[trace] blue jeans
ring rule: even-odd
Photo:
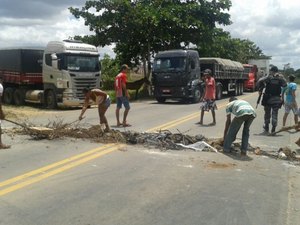
[[[253,115],[246,115],[239,117],[235,117],[232,121],[228,130],[227,134],[226,134],[223,147],[225,152],[229,152],[232,144],[235,141],[236,137],[237,134],[242,124],[244,123],[244,125],[242,135],[242,139],[241,150],[242,152],[246,152],[248,148],[248,146],[250,127],[252,123],[255,118]]]
[[[125,109],[130,109],[130,106],[128,98],[124,96],[120,97],[117,97],[117,108],[122,108],[122,105],[124,105]]]

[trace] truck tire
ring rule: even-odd
[[[217,100],[222,99],[223,95],[222,85],[221,84],[217,84],[216,89],[216,98]]]
[[[166,100],[166,98],[162,97],[156,97],[157,102],[160,103],[164,103]]]
[[[194,103],[198,103],[200,101],[201,97],[201,92],[200,87],[196,87],[193,91],[193,95],[192,102]]]
[[[243,83],[240,83],[240,95],[243,95],[244,91],[244,87]]]
[[[16,89],[13,94],[13,97],[15,105],[20,106],[25,104],[25,92],[21,89]]]
[[[10,87],[4,89],[3,100],[5,104],[14,104],[14,99],[13,95],[14,93],[14,89]]]
[[[234,92],[234,96],[236,96],[240,95],[240,86],[238,82],[235,86]]]
[[[50,109],[54,109],[57,108],[57,104],[56,95],[54,91],[53,90],[49,90],[48,92],[47,90],[46,99],[46,107]]]

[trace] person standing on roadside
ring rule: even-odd
[[[127,73],[129,68],[128,65],[125,64],[121,66],[121,70],[119,74],[116,76],[115,81],[115,88],[117,105],[116,108],[116,112],[117,126],[122,126],[124,127],[131,126],[131,125],[127,123],[127,119],[128,113],[130,109],[129,98],[130,97],[126,86],[127,80]],[[123,120],[121,124],[119,117],[120,117],[120,110],[122,107],[123,104],[125,108],[125,110],[123,116]]]
[[[3,144],[2,139],[2,133],[1,120],[4,120],[5,119],[5,115],[2,108],[2,102],[3,86],[1,81],[0,84],[0,149],[6,149],[10,148],[10,145],[7,145]]]
[[[282,100],[281,96],[282,88],[286,87],[286,82],[282,75],[278,73],[278,69],[276,66],[272,66],[270,70],[270,75],[262,78],[258,81],[258,86],[259,94],[260,94],[264,91],[262,101],[262,103],[261,103],[264,107],[265,114],[264,115],[264,123],[263,128],[264,130],[262,134],[269,134],[269,126],[270,122],[272,124],[272,128],[271,133],[275,133],[278,122],[278,110],[281,108],[282,104]]]
[[[100,125],[104,124],[105,126],[104,132],[106,132],[110,131],[110,130],[107,119],[105,115],[106,112],[111,103],[111,101],[108,94],[105,92],[99,89],[96,89],[84,88],[83,91],[85,98],[83,107],[79,117],[79,120],[82,120],[85,112],[90,104],[90,100],[91,100],[97,104],[98,108],[98,112],[100,120]]]
[[[216,89],[215,80],[212,76],[212,71],[209,69],[207,69],[203,71],[205,87],[205,92],[204,96],[201,100],[201,104],[200,107],[201,111],[200,120],[197,124],[203,125],[204,112],[206,111],[210,111],[211,110],[213,121],[213,122],[208,125],[213,126],[216,124],[216,120],[215,111],[217,108],[215,101],[215,97]]]
[[[282,101],[284,105],[285,109],[285,112],[283,118],[283,127],[285,127],[287,118],[291,110],[293,110],[292,111],[294,115],[294,121],[296,126],[298,123],[298,108],[296,98],[296,94],[297,84],[293,81],[295,81],[295,77],[294,75],[290,75],[289,78],[289,82],[286,87],[285,86],[282,90]],[[286,98],[284,100],[284,94],[286,94]]]
[[[248,102],[243,100],[239,100],[235,97],[231,97],[226,107],[227,120],[226,120],[223,139],[223,152],[227,153],[231,152],[231,144],[235,141],[237,133],[240,129],[242,124],[244,124],[242,134],[241,152],[241,156],[246,156],[249,143],[250,127],[252,123],[256,116],[255,110],[253,108]],[[235,115],[235,117],[231,122],[231,114]]]

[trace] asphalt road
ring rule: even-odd
[[[195,225],[210,224],[219,225],[296,224],[300,224],[300,194],[299,165],[288,161],[249,153],[249,160],[244,160],[238,156],[228,156],[221,153],[185,151],[162,151],[137,145],[107,144],[96,143],[88,140],[66,138],[51,140],[32,140],[28,136],[18,135],[10,136],[3,134],[3,142],[13,145],[10,150],[0,150],[0,225],[68,225],[153,225]],[[195,135],[202,134],[208,137],[222,137],[225,120],[225,106],[228,100],[226,98],[217,102],[218,106],[216,126],[200,126],[195,124],[199,119],[199,104],[183,104],[171,101],[161,105],[152,100],[131,103],[132,109],[129,114],[128,120],[133,126],[127,129],[142,132],[153,132],[159,130],[167,130]],[[293,142],[299,138],[299,134],[287,132],[281,133],[274,137],[262,136],[263,110],[261,106],[257,109],[258,116],[251,127],[250,145],[257,146],[268,152],[274,153],[281,147],[287,146],[294,150],[299,151]],[[52,111],[46,110],[32,110],[29,120],[35,125],[44,124],[61,118],[66,122],[72,122],[78,118],[81,109]],[[86,118],[78,124],[81,126],[89,126],[99,123],[96,108],[90,108],[86,113]],[[107,112],[108,119],[113,129],[125,130],[125,128],[114,128],[115,120],[114,114],[115,104]],[[248,93],[240,97],[248,100],[254,107],[258,93]],[[205,124],[211,123],[211,114],[205,114]],[[4,121],[3,128],[10,129],[13,125]],[[288,119],[288,125],[292,125],[291,114]],[[281,125],[282,110],[279,117]]]

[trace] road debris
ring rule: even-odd
[[[36,126],[36,125],[24,122],[19,122],[22,120],[17,120],[6,119],[7,121],[18,125],[18,127],[14,127],[6,131],[7,134],[12,136],[18,134],[27,135],[31,136],[34,140],[46,139],[51,140],[59,138],[69,137],[79,139],[87,139],[101,143],[118,143],[137,144],[142,145],[147,148],[151,148],[160,149],[161,151],[174,150],[179,150],[192,149],[196,151],[201,151],[222,152],[223,150],[222,146],[223,142],[223,138],[208,138],[200,134],[201,135],[192,136],[178,131],[178,133],[173,133],[168,130],[159,130],[161,131],[151,133],[130,131],[125,129],[123,130],[113,129],[108,132],[104,132],[100,125],[93,125],[87,128],[85,123],[79,126],[80,121],[76,120],[67,124],[63,120],[51,121],[46,126]],[[258,147],[253,147],[250,145],[248,150],[256,155],[268,156],[272,158],[300,162],[300,160],[293,151],[286,147],[281,148],[276,152],[264,151]],[[241,147],[241,143],[237,142],[233,142],[233,154],[238,153]]]

